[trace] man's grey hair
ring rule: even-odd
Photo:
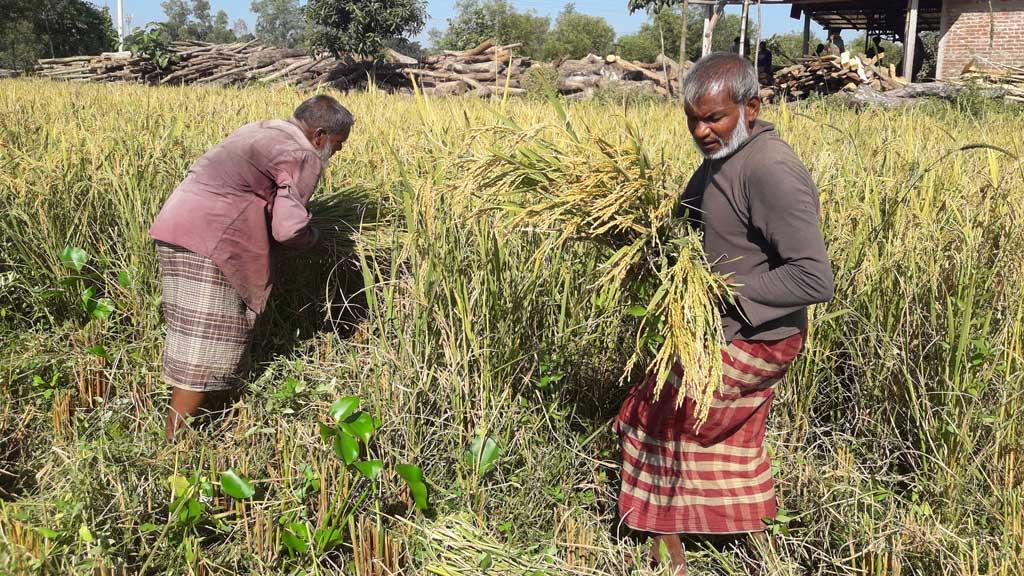
[[[684,82],[684,103],[688,106],[693,106],[707,96],[726,91],[735,103],[742,105],[759,95],[759,85],[756,73],[750,62],[739,55],[728,53],[713,53],[697,61],[689,71]]]
[[[325,95],[317,95],[306,100],[297,107],[293,114],[294,118],[301,121],[314,130],[322,128],[329,134],[336,135],[351,129],[355,122],[354,116],[333,97]]]

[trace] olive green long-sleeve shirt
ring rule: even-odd
[[[720,160],[705,160],[692,177],[681,200],[681,211],[702,229],[705,252],[715,271],[730,276],[730,282],[736,284],[736,306],[724,306],[723,325],[725,339],[776,340],[807,330],[807,306],[831,300],[834,293],[834,280],[819,222],[819,193],[805,166],[769,123],[757,120],[748,141],[732,155]]]

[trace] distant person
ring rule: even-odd
[[[829,37],[830,49],[830,54],[839,55],[846,51],[845,47],[845,43],[841,36],[841,31],[837,29],[833,29],[830,33]]]
[[[868,45],[865,51],[865,55],[869,58],[881,57],[885,52],[881,45],[882,37],[877,35],[872,37],[871,41]]]
[[[739,54],[740,52],[741,41],[740,37],[735,37],[733,41],[732,45],[729,51],[734,54]]]
[[[163,379],[173,388],[165,428],[166,437],[170,442],[189,416],[224,405],[241,384],[257,319],[263,311],[272,287],[271,254],[273,247],[308,248],[318,242],[319,232],[310,225],[311,216],[306,206],[329,160],[348,138],[354,122],[353,115],[331,96],[317,95],[299,105],[289,120],[266,120],[244,125],[198,159],[165,203],[149,231],[157,243],[167,333],[163,351]]]
[[[773,55],[766,42],[762,40],[759,44],[757,67],[759,80],[762,86],[771,86],[773,83]]]
[[[733,54],[713,54],[699,60],[690,70],[684,85],[684,108],[689,132],[704,161],[690,179],[681,198],[679,215],[694,229],[701,229],[703,249],[715,272],[736,280],[733,298],[721,306],[723,337],[721,359],[725,376],[715,392],[706,420],[698,427],[691,397],[677,405],[676,386],[669,385],[657,396],[658,375],[651,373],[629,392],[615,420],[614,427],[619,436],[622,459],[618,512],[623,524],[649,535],[654,561],[668,554],[671,574],[687,574],[681,534],[744,534],[767,545],[766,523],[777,517],[777,506],[771,455],[765,444],[766,426],[774,390],[805,345],[809,305],[830,301],[834,291],[834,278],[820,226],[819,191],[804,164],[771,124],[760,119],[761,103],[754,66]],[[695,367],[678,364],[672,368],[676,376]]]
[[[815,50],[815,54],[817,57],[821,57],[825,55],[827,51],[826,47],[824,43],[818,43],[818,44]]]

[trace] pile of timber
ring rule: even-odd
[[[133,56],[131,52],[111,52],[93,56],[80,56],[39,60],[34,73],[53,80],[88,82],[150,82],[160,75],[157,67],[147,58]]]
[[[530,58],[515,56],[515,50],[520,44],[498,46],[489,40],[472,49],[464,51],[444,51],[441,55],[425,57],[422,63],[410,58],[404,64],[401,70],[411,81],[415,81],[425,94],[442,96],[461,95],[488,96],[501,93],[520,94],[524,92],[521,81],[523,73],[534,63]]]
[[[133,55],[129,52],[40,60],[35,73],[56,80],[87,82],[127,82],[156,84],[225,86],[247,84],[284,84],[304,89],[326,85],[343,91],[366,88],[372,77],[377,86],[406,92],[415,84],[427,94],[440,96],[463,95],[483,97],[502,94],[518,95],[524,93],[523,75],[535,63],[529,58],[516,55],[518,44],[497,45],[489,41],[469,50],[444,52],[419,61],[391,50],[379,61],[347,55],[310,55],[305,50],[269,48],[254,40],[229,44],[183,41],[171,43],[168,65],[161,70],[147,57]],[[654,63],[633,62],[614,55],[602,57],[591,54],[580,60],[563,60],[553,63],[559,93],[571,99],[587,99],[601,88],[614,85],[628,91],[671,97],[677,89],[680,77],[692,64],[688,62],[682,67],[670,58],[660,55]]]
[[[0,79],[16,77],[20,75],[20,71],[16,70],[0,69]]]
[[[988,61],[972,60],[963,70],[958,83],[979,88],[984,90],[1001,92],[1005,100],[1021,103],[1024,103],[1024,68],[1015,67]]]
[[[588,99],[598,89],[610,86],[617,86],[628,91],[668,97],[675,95],[679,85],[680,74],[684,74],[692,64],[688,62],[681,68],[674,60],[663,55],[659,55],[654,63],[643,63],[633,62],[615,55],[609,55],[604,58],[591,54],[581,60],[564,60],[558,64],[558,92],[570,99]]]
[[[515,50],[520,44],[497,45],[489,41],[467,51],[446,51],[439,55],[425,58],[422,63],[411,62],[401,70],[419,85],[426,94],[443,96],[456,95],[486,96],[500,94],[518,95],[524,93],[523,75],[534,63],[530,58],[515,56]],[[562,60],[553,64],[557,79],[556,90],[570,99],[584,99],[592,96],[596,89],[614,84],[630,89],[668,96],[677,84],[682,68],[669,58],[661,57],[654,63],[634,63],[614,55],[602,57],[591,54],[580,60]]]
[[[897,76],[893,65],[885,67],[879,61],[882,56],[870,58],[864,56],[854,57],[829,55],[827,56],[803,58],[796,64],[776,71],[773,92],[779,96],[793,100],[805,98],[814,94],[831,94],[842,91],[852,91],[863,85],[878,91],[894,90],[907,84]]]

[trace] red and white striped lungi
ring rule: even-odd
[[[623,459],[621,491],[618,502],[620,517],[627,526],[637,530],[656,533],[737,533],[764,530],[764,520],[774,518],[777,510],[769,456],[764,445],[765,429],[773,392],[772,386],[781,379],[803,346],[803,334],[796,334],[785,339],[773,341],[752,341],[734,340],[721,351],[724,373],[723,382],[715,393],[706,422],[694,432],[693,400],[687,396],[682,407],[676,408],[676,392],[682,368],[677,365],[658,399],[653,397],[654,377],[650,376],[632,390],[620,410],[614,426],[620,435]]]

